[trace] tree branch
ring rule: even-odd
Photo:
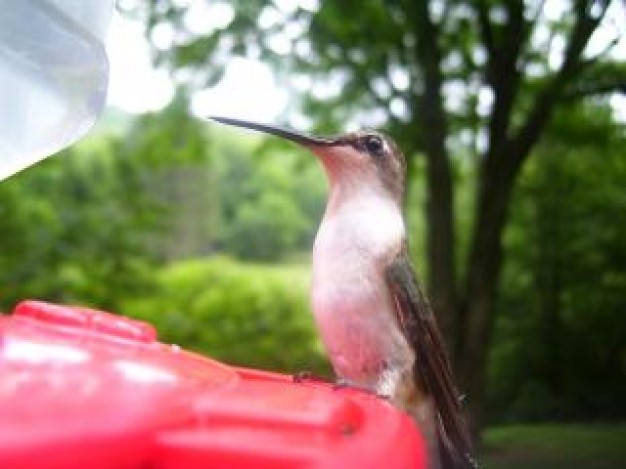
[[[518,65],[518,60],[529,29],[524,16],[524,7],[523,2],[506,2],[508,21],[503,31],[504,38],[501,45],[494,44],[493,54],[489,58],[489,64],[492,88],[494,93],[493,111],[489,125],[489,138],[490,142],[485,164],[494,164],[493,160],[501,154],[500,150],[507,141],[512,111],[519,87],[521,74]]]
[[[573,101],[590,96],[606,95],[614,92],[626,95],[626,78],[594,84],[583,86],[577,88],[563,93],[561,99],[563,101]]]
[[[602,10],[596,17],[590,16],[590,3],[580,0],[575,4],[576,20],[566,50],[564,59],[561,66],[550,81],[536,97],[530,112],[517,133],[511,141],[510,150],[511,163],[515,168],[519,168],[528,155],[539,137],[540,133],[547,123],[553,111],[555,103],[558,101],[565,86],[578,71],[582,65],[581,56],[588,41],[602,19],[610,3],[610,0],[604,0],[600,2]]]
[[[486,49],[489,56],[495,56],[495,50],[493,32],[490,21],[488,7],[486,0],[479,0],[476,6],[478,19],[482,42]]]

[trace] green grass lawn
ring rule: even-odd
[[[486,430],[484,438],[484,448],[480,465],[486,469],[549,468],[587,469],[596,468],[601,469],[626,468],[626,424],[613,425],[583,424],[539,424],[535,425],[518,425],[495,427]]]

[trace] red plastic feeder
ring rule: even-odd
[[[293,383],[290,376],[232,367],[157,341],[154,328],[148,324],[104,312],[27,300],[16,307],[12,316],[0,316],[0,468],[89,468],[184,469],[199,468],[427,468],[424,441],[410,419],[382,399],[351,389],[337,389],[321,383]]]

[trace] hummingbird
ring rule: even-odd
[[[276,126],[223,117],[210,117],[218,122],[263,132],[284,138],[305,147],[319,159],[329,180],[329,195],[324,215],[315,238],[312,261],[311,305],[317,327],[335,373],[342,383],[366,389],[385,398],[410,415],[424,434],[432,467],[455,468],[477,467],[471,455],[471,441],[443,341],[430,305],[419,284],[408,254],[406,230],[402,210],[405,187],[406,164],[404,156],[391,138],[375,131],[359,131],[328,138],[313,136]]]

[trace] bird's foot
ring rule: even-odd
[[[309,371],[302,371],[294,374],[292,378],[294,383],[315,382],[320,383],[324,383],[328,384],[332,382],[329,379],[316,375]]]
[[[294,374],[292,377],[294,383],[304,383],[309,382],[327,384],[332,384],[334,390],[347,389],[352,389],[387,400],[391,399],[391,396],[380,392],[373,388],[368,386],[346,378],[337,377],[334,381],[324,377],[316,375],[309,371],[302,371]]]

